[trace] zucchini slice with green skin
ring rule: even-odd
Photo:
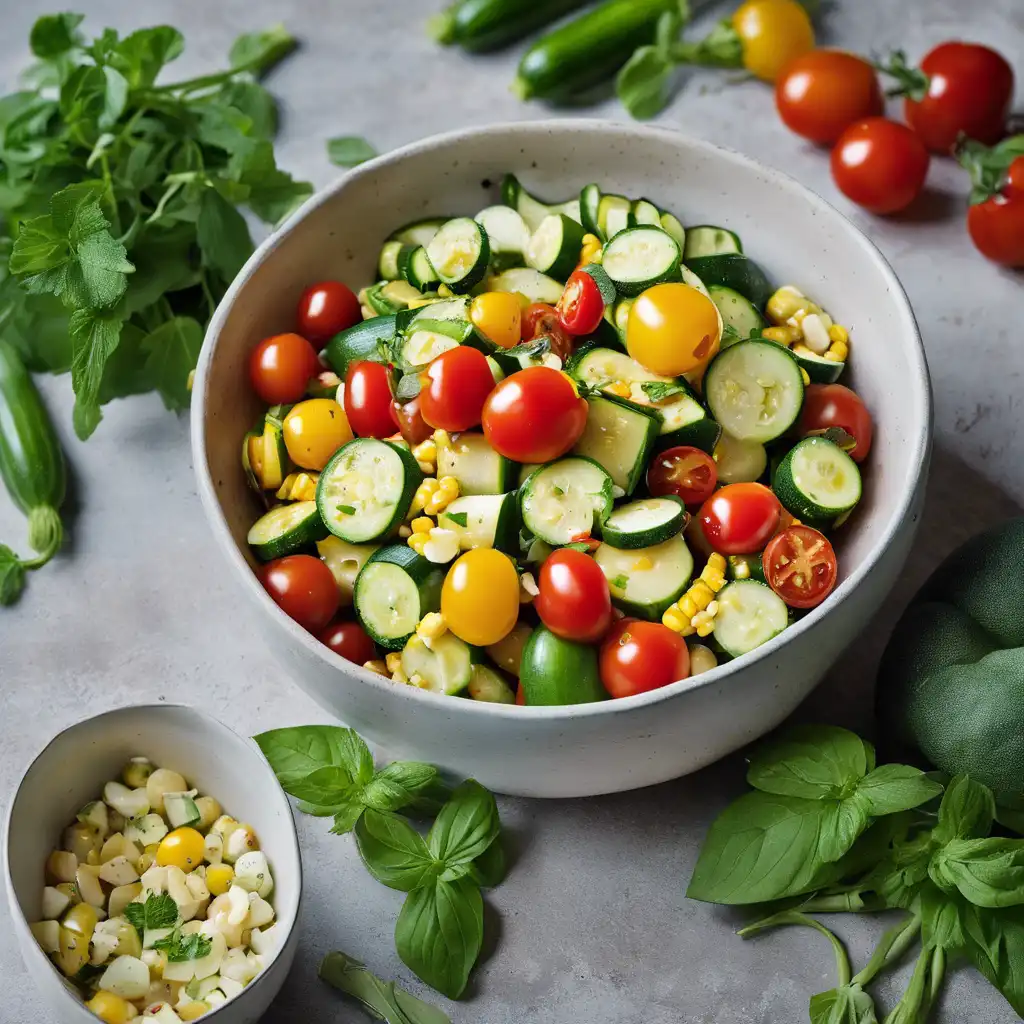
[[[398,258],[398,265],[399,275],[409,284],[422,294],[433,289],[439,284],[439,276],[431,264],[425,248],[421,247],[403,247]]]
[[[601,684],[597,646],[575,642],[560,637],[541,625],[533,630],[523,649],[520,663],[519,676],[527,706],[558,706],[594,702],[608,699],[608,693]]]
[[[475,663],[472,667],[471,677],[468,686],[468,694],[474,700],[491,703],[515,704],[515,694],[503,675],[495,669],[482,663]]]
[[[662,543],[642,548],[623,550],[603,542],[595,552],[594,557],[607,578],[613,603],[626,614],[658,623],[664,613],[685,591],[692,577],[694,560],[681,533]]]
[[[260,476],[264,489],[275,490],[280,487],[291,466],[283,433],[283,422],[291,408],[291,405],[278,405],[268,409],[264,417],[264,425],[262,439],[262,459]]]
[[[599,209],[601,198],[601,191],[599,185],[592,183],[585,186],[580,193],[580,204],[581,222],[586,232],[599,238],[603,238],[599,222]]]
[[[414,674],[419,676],[424,689],[436,693],[455,695],[466,689],[471,680],[473,667],[470,646],[449,631],[431,641],[430,646],[416,634],[410,637],[402,652],[401,659],[403,671],[410,680]]]
[[[487,233],[476,221],[468,217],[460,217],[449,221],[444,224],[426,247],[426,254],[440,281],[455,293],[466,293],[482,280],[488,268],[490,257],[490,248]]]
[[[727,559],[727,578],[732,581],[749,580],[766,584],[762,555],[761,553],[742,555],[730,555]]]
[[[452,502],[438,517],[438,526],[457,533],[461,552],[477,548],[494,548],[509,554],[517,555],[519,548],[519,515],[518,502],[514,490],[504,494],[473,495],[460,497]]]
[[[808,350],[799,351],[791,349],[793,355],[800,366],[807,374],[811,382],[825,384],[838,382],[845,369],[846,363],[826,359]]]
[[[404,544],[395,544],[380,548],[365,564],[356,579],[354,591],[354,605],[357,617],[372,639],[384,649],[401,650],[414,633],[417,624],[427,613],[439,610],[444,571]]]
[[[520,293],[526,296],[531,303],[544,303],[554,305],[558,303],[565,286],[556,280],[531,268],[523,267],[509,269],[486,280],[485,285],[486,290],[503,292]]]
[[[315,501],[302,501],[279,506],[267,512],[256,521],[248,532],[247,541],[257,559],[267,562],[298,551],[326,537],[328,533]]]
[[[381,316],[362,321],[336,334],[328,343],[323,354],[331,368],[344,381],[350,363],[367,360],[378,362],[387,362],[386,353],[395,337],[397,329],[397,314]]]
[[[758,481],[768,468],[768,456],[764,445],[755,441],[741,441],[723,431],[713,450],[713,456],[716,464],[718,480],[723,484]]]
[[[743,252],[742,242],[737,234],[725,228],[709,225],[700,225],[687,228],[683,258],[688,261],[697,258],[739,253]]]
[[[378,277],[385,281],[396,280],[402,276],[399,267],[399,258],[404,246],[402,242],[396,241],[386,241],[382,247],[378,264]]]
[[[773,488],[782,505],[797,519],[822,529],[830,528],[846,518],[860,501],[862,490],[861,474],[857,465],[848,454],[832,442],[822,437],[808,437],[796,444],[781,461],[773,476]]]
[[[580,224],[581,220],[579,198],[574,198],[561,203],[548,204],[534,196],[522,185],[514,174],[508,173],[503,179],[501,186],[502,202],[518,212],[522,217],[531,233],[537,230],[544,218],[552,214],[563,214]]]
[[[804,385],[799,366],[789,350],[772,342],[747,339],[719,352],[710,363],[704,379],[704,394],[714,418],[728,434],[739,440],[764,443],[781,436],[797,421],[803,401]]]
[[[410,302],[422,300],[423,296],[405,280],[379,282],[360,293],[360,301],[365,303],[379,316],[386,316],[400,312],[408,308]]]
[[[490,495],[500,495],[516,489],[518,481],[517,464],[496,452],[481,433],[467,432],[459,435],[451,444],[439,448],[437,458],[437,477],[452,476],[458,481],[461,496]]]
[[[660,427],[659,416],[632,403],[605,396],[593,396],[588,400],[589,410],[584,431],[573,450],[573,454],[584,457],[603,467],[615,485],[626,495],[631,494],[642,479]]]
[[[681,254],[678,243],[660,227],[647,226],[628,228],[618,233],[604,246],[602,266],[620,293],[628,297],[636,296],[656,284],[679,279]]]
[[[473,326],[468,321],[452,320],[435,320],[432,316],[412,319],[406,328],[400,331],[395,343],[395,362],[407,372],[422,369],[444,352],[460,346],[474,334]]]
[[[520,214],[515,210],[505,205],[496,205],[483,209],[475,218],[487,234],[490,246],[492,265],[511,253],[519,257],[519,265],[522,265],[531,236],[531,232]]]
[[[680,246],[681,250],[685,248],[686,234],[686,230],[680,220],[673,214],[669,212],[662,212],[661,217],[661,227],[674,238]]]
[[[403,447],[372,438],[357,438],[343,446],[326,465],[319,478],[316,502],[324,522],[331,533],[352,544],[364,544],[387,536],[404,520],[423,475],[410,451]]]
[[[636,226],[633,214],[633,205],[629,199],[624,196],[612,194],[601,195],[598,211],[598,223],[600,230],[599,237],[606,241],[630,227]]]
[[[437,232],[450,218],[444,217],[434,217],[414,221],[399,228],[390,235],[388,241],[397,241],[404,245],[421,246],[427,246]]]
[[[613,481],[600,464],[590,458],[571,456],[542,466],[529,476],[519,491],[520,510],[523,524],[533,535],[554,546],[567,545],[583,535],[592,536],[598,533],[601,525],[613,509]]]
[[[526,251],[526,263],[531,268],[559,280],[565,280],[570,276],[580,259],[584,230],[580,224],[563,214],[553,214],[544,218],[532,236]]]
[[[686,260],[687,267],[701,279],[706,286],[719,285],[731,288],[743,295],[759,310],[764,309],[773,291],[772,287],[760,266],[743,254],[725,254],[715,256],[697,257]]]
[[[648,200],[644,199],[636,200],[632,205],[632,216],[634,224],[640,226],[644,225],[662,227],[661,220],[661,211],[652,203]]]
[[[679,534],[686,525],[688,515],[684,503],[675,495],[639,499],[617,507],[602,525],[602,538],[606,544],[619,549],[638,549],[662,543]]]
[[[731,657],[739,657],[754,650],[783,631],[789,625],[789,610],[783,600],[764,584],[750,579],[729,583],[717,594],[718,610],[715,616],[714,639]]]
[[[680,276],[682,283],[686,284],[710,299],[709,290],[701,278],[697,275],[684,264],[680,268]]]
[[[723,349],[741,340],[745,340],[767,327],[767,321],[749,300],[733,289],[720,285],[713,285],[707,288],[709,296],[719,310],[725,326],[734,329],[731,337],[723,335],[722,344]]]

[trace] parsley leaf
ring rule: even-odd
[[[153,385],[160,393],[167,408],[173,410],[187,409],[189,402],[189,375],[195,366],[203,339],[203,328],[194,318],[181,316],[166,322],[149,334],[142,344],[146,357],[146,371],[152,375]]]
[[[71,372],[76,398],[74,421],[76,433],[83,441],[94,431],[100,420],[99,394],[106,364],[119,343],[123,321],[114,314],[102,314],[92,309],[77,309],[71,316],[69,326],[73,346]]]
[[[236,39],[229,52],[229,58],[232,68],[244,68],[258,75],[266,73],[288,56],[298,45],[296,40],[280,23],[264,31],[243,34]]]
[[[178,920],[178,908],[173,898],[167,893],[157,894],[151,893],[144,902],[133,902],[126,905],[124,914],[142,938],[147,929],[152,930],[174,927]]]
[[[468,513],[449,512],[445,511],[444,517],[464,528],[468,526]]]
[[[628,584],[629,580],[628,576],[624,574],[618,574],[618,575],[609,580],[609,585],[614,588],[620,590],[625,590]]]
[[[183,962],[202,958],[208,954],[212,947],[212,939],[199,933],[194,933],[184,936],[176,930],[175,934],[155,942],[152,947],[166,952],[169,962]]]
[[[33,26],[30,33],[30,46],[34,55],[42,59],[52,59],[63,55],[80,44],[81,37],[76,28],[84,19],[84,15],[68,13],[40,16]]]
[[[357,136],[343,136],[330,139],[327,143],[327,150],[329,159],[334,165],[347,168],[351,168],[374,158],[378,155],[376,149],[364,138]]]

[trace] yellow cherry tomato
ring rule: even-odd
[[[742,44],[744,67],[758,78],[773,83],[788,63],[797,57],[813,49],[815,42],[813,26],[805,7],[796,0],[747,0],[733,14],[732,25]]]
[[[448,627],[454,634],[467,643],[478,646],[494,644],[506,636],[516,624],[519,612],[519,577],[514,565],[506,555],[494,549],[479,548],[469,551],[458,558],[449,570],[442,589],[441,612]]]
[[[106,1024],[126,1024],[138,1015],[135,1007],[123,998],[107,991],[99,990],[85,1004],[86,1008]]]
[[[474,325],[493,343],[503,348],[512,348],[521,341],[521,306],[517,293],[486,292],[474,297],[470,307],[470,318]]]
[[[206,884],[212,896],[218,896],[227,892],[234,878],[234,871],[231,865],[222,863],[208,866],[206,874]]]
[[[201,833],[191,827],[180,827],[167,834],[161,841],[157,849],[156,860],[157,865],[166,867],[173,866],[187,873],[200,865],[204,857],[204,839]]]
[[[285,418],[283,429],[285,443],[290,459],[304,469],[322,470],[335,452],[344,444],[353,439],[353,434],[343,408],[333,399],[311,399],[295,405]]]
[[[631,307],[627,323],[626,339],[629,355],[653,373],[669,376],[675,376],[693,371],[705,365],[718,352],[722,328],[720,316],[713,302],[699,291],[683,283],[667,283],[652,287],[640,295]]]

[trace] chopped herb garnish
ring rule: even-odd
[[[444,512],[445,517],[460,526],[464,528],[468,526],[468,513],[458,513]]]
[[[176,929],[174,934],[166,938],[159,940],[153,944],[155,948],[166,953],[169,962],[182,962],[199,959],[208,955],[212,947],[212,940],[208,937],[199,933],[193,933],[184,936]]]
[[[653,402],[660,402],[679,395],[688,393],[685,385],[672,382],[647,381],[641,384],[641,388],[645,395]]]
[[[142,938],[147,929],[152,930],[173,927],[178,921],[178,908],[173,898],[167,893],[159,894],[151,893],[144,902],[133,902],[126,905],[124,914]]]
[[[355,506],[340,504],[337,506],[337,510],[341,513],[345,515],[354,515],[356,512]]]
[[[628,576],[624,574],[620,574],[609,580],[610,587],[621,590],[625,590],[628,584]]]

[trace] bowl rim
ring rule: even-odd
[[[571,118],[554,121],[532,120],[464,128],[427,137],[366,162],[315,193],[293,213],[254,251],[220,302],[206,332],[195,374],[191,412],[193,462],[201,503],[216,540],[251,599],[312,656],[380,691],[436,707],[440,700],[451,713],[510,719],[556,721],[614,714],[651,705],[689,691],[717,684],[769,657],[810,630],[845,603],[876,566],[910,514],[923,483],[931,453],[934,409],[925,348],[908,296],[887,258],[854,223],[831,203],[789,175],[734,150],[664,127],[626,124],[607,119]],[[454,701],[449,696],[411,687],[397,687],[388,679],[338,656],[287,616],[267,594],[234,541],[219,502],[206,455],[206,409],[210,368],[221,332],[242,288],[275,251],[281,240],[351,183],[414,156],[488,136],[559,133],[649,137],[744,167],[764,177],[773,187],[794,193],[826,217],[840,220],[856,246],[879,270],[898,309],[907,343],[911,378],[907,386],[914,390],[922,413],[917,436],[907,439],[910,444],[909,485],[904,488],[896,509],[859,567],[842,581],[823,603],[759,648],[714,669],[634,696],[584,704],[549,706],[516,706],[468,700]]]
[[[4,816],[3,831],[3,875],[12,917],[23,955],[37,955],[52,974],[54,992],[58,990],[69,1011],[61,1010],[61,1020],[66,1012],[82,1012],[82,1021],[98,1019],[86,1008],[84,1000],[74,993],[31,933],[30,924],[22,910],[14,884],[11,867],[11,829],[14,810],[28,774],[41,758],[74,730],[107,718],[114,719],[128,712],[162,712],[169,709],[187,712],[201,721],[204,726],[241,742],[259,761],[275,784],[267,787],[270,799],[278,802],[289,824],[287,839],[292,849],[296,866],[296,896],[294,909],[277,946],[273,960],[238,994],[204,1015],[211,1019],[220,1011],[235,1004],[258,987],[265,988],[268,976],[282,956],[298,925],[303,893],[303,871],[297,830],[290,803],[272,770],[252,740],[242,736],[211,715],[187,704],[172,702],[150,702],[138,704],[121,705],[80,720],[62,729],[50,738],[30,760],[18,778],[11,801]],[[275,924],[282,922],[275,905]],[[40,988],[43,984],[34,973],[30,972]],[[33,953],[25,954],[25,947],[31,947]],[[284,983],[282,975],[278,988]]]

